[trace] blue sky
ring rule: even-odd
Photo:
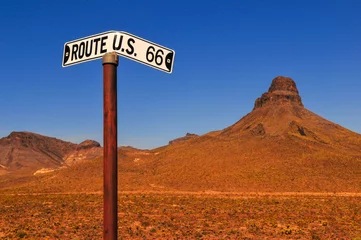
[[[65,68],[61,66],[63,46],[65,42],[110,30],[125,31],[172,49],[176,52],[173,73],[168,74],[121,57],[118,69],[118,145],[129,145],[140,148],[152,148],[164,145],[170,140],[184,135],[188,132],[202,134],[227,127],[252,110],[255,99],[268,89],[272,79],[279,75],[291,76],[296,82],[306,108],[353,131],[361,133],[361,1],[356,0],[334,1],[283,0],[215,1],[118,1],[114,0],[102,1],[82,0],[66,1],[15,0],[2,2],[0,6],[0,47],[2,54],[0,61],[0,137],[6,136],[12,131],[30,131],[78,143],[86,139],[93,139],[102,143],[103,125],[102,67],[101,59]]]

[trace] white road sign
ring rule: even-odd
[[[106,53],[111,52],[115,52],[119,55],[136,61],[160,70],[170,73],[172,72],[174,59],[175,55],[175,51],[157,44],[125,32],[111,31],[106,32],[71,41],[64,44],[63,60],[62,65],[64,67],[70,66],[76,64],[101,58]]]

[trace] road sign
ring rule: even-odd
[[[64,48],[62,66],[65,67],[84,62],[102,58],[103,72],[103,90],[104,128],[103,133],[104,139],[103,158],[103,180],[104,184],[103,197],[104,201],[103,212],[103,239],[112,240],[117,240],[117,226],[118,219],[117,196],[118,192],[117,183],[118,175],[117,132],[117,77],[118,55],[128,58],[160,70],[170,73],[172,72],[175,54],[174,50],[169,49],[141,38],[125,32],[109,31],[68,42],[64,44]]]
[[[105,53],[116,52],[117,54],[165,72],[171,73],[173,69],[174,58],[175,56],[175,51],[136,36],[125,32],[111,31],[106,32],[71,41],[64,44],[63,60],[62,65],[64,67],[70,66],[76,64],[101,58]]]

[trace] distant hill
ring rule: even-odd
[[[100,144],[94,141],[88,140],[80,144],[76,144],[30,132],[13,132],[8,136],[0,139],[0,168],[2,171],[11,172],[17,171],[33,173],[33,172],[42,168],[54,169],[65,165],[70,164],[74,161],[79,161],[79,158],[83,159],[94,158],[100,155],[102,153],[97,149],[101,149]],[[89,152],[95,153],[91,157]]]
[[[61,166],[64,162],[63,157],[68,153],[76,149],[76,144],[49,137],[43,136],[38,134],[27,132],[12,132],[9,136],[0,139],[0,163],[2,167],[10,171],[13,171],[23,169],[27,169],[32,170],[43,167],[48,167],[48,168]]]
[[[146,151],[130,148],[119,149],[119,190],[187,191],[236,191],[251,192],[264,191],[295,192],[299,191],[308,192],[361,192],[361,135],[329,121],[310,111],[304,107],[295,82],[291,78],[279,76],[273,80],[268,90],[255,101],[253,110],[234,124],[221,130],[208,133],[200,136],[188,134],[184,137],[170,141],[169,145]],[[102,191],[102,156],[92,161],[85,161],[38,179],[36,183],[28,185],[26,189],[34,191]]]

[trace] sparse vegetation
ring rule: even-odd
[[[361,214],[360,197],[326,197],[304,196],[291,197],[279,196],[264,196],[260,197],[220,195],[201,195],[161,194],[119,194],[119,211],[118,228],[119,236],[125,239],[135,238],[160,239],[180,238],[185,239],[261,239],[265,237],[279,238],[324,239],[334,239],[341,238],[359,240],[361,235]],[[102,239],[102,195],[98,194],[15,195],[6,194],[0,196],[0,239],[18,239],[22,238],[35,239]]]

